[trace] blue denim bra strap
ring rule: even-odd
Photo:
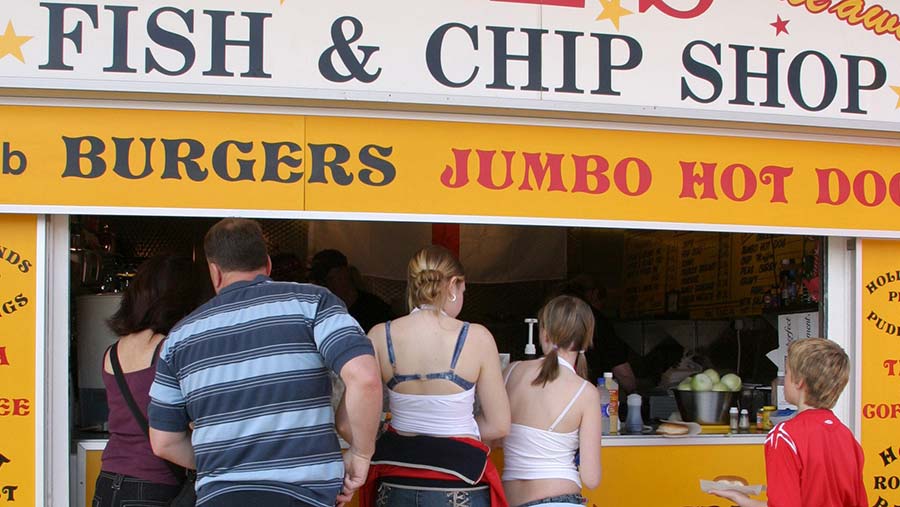
[[[465,343],[469,326],[469,322],[464,322],[458,337],[455,347],[450,366],[450,371],[453,372],[454,371],[460,355]]]
[[[391,379],[387,382],[387,388],[392,389],[398,384],[405,381],[426,379],[431,380],[441,379],[450,381],[456,384],[465,390],[472,389],[475,384],[457,375],[454,371],[460,355],[465,343],[469,327],[469,322],[464,322],[456,342],[449,370],[444,372],[425,374],[427,375],[416,374],[400,375],[396,373],[396,361],[390,331],[390,321],[385,322],[386,344],[390,363],[392,367],[393,375]]]

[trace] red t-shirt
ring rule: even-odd
[[[848,428],[841,423],[829,409],[808,409],[798,414],[791,420],[778,424],[770,431],[765,442],[768,506],[773,507],[867,507],[868,503],[862,479],[863,457],[861,448]]]

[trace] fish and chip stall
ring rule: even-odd
[[[221,1],[213,10],[182,0],[150,0],[133,5],[16,1],[0,13],[0,145],[0,442],[0,503],[84,506],[96,475],[103,441],[75,430],[75,404],[90,397],[81,387],[76,303],[87,280],[106,291],[121,289],[128,267],[103,280],[114,246],[104,225],[139,219],[146,231],[177,218],[190,220],[187,245],[217,217],[238,216],[343,229],[402,225],[412,238],[448,239],[463,251],[466,235],[491,228],[562,231],[562,249],[535,248],[531,255],[567,259],[563,277],[581,269],[618,274],[616,331],[630,345],[632,357],[649,357],[663,334],[686,350],[713,346],[710,337],[735,337],[740,352],[761,332],[776,339],[773,347],[752,353],[757,365],[796,336],[819,334],[842,344],[853,360],[851,382],[834,411],[863,443],[870,505],[900,504],[897,441],[900,314],[898,123],[900,116],[900,23],[886,1],[568,0],[468,0],[438,4],[400,0],[387,9],[371,2]],[[725,475],[742,477],[751,485],[764,485],[763,431],[736,432],[706,424],[686,435],[616,435],[603,438],[603,482],[585,494],[593,505],[717,506],[699,482]],[[647,423],[669,418],[672,378],[646,389]],[[520,358],[525,334],[521,327],[509,334],[497,333],[501,351]],[[618,260],[607,267],[585,261],[612,235]],[[765,390],[773,376],[758,372],[750,377]],[[737,358],[722,374],[748,365]]]

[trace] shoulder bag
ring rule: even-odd
[[[149,440],[149,423],[139,409],[127,384],[118,358],[117,349],[118,341],[109,348],[109,353],[114,376],[118,386],[134,418]],[[196,503],[196,496],[195,485],[196,475],[194,471],[183,468],[171,462],[164,460],[170,470],[176,478],[182,478],[181,488],[175,498],[169,503],[169,507],[194,507]],[[157,352],[154,352],[154,364],[155,364]]]

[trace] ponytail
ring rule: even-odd
[[[559,366],[557,349],[554,348],[544,356],[540,371],[536,377],[532,382],[532,385],[537,386],[545,387],[547,383],[555,380],[559,375]]]
[[[589,380],[588,375],[589,374],[585,354],[583,350],[582,350],[577,353],[575,364],[575,369],[577,374],[584,379]]]

